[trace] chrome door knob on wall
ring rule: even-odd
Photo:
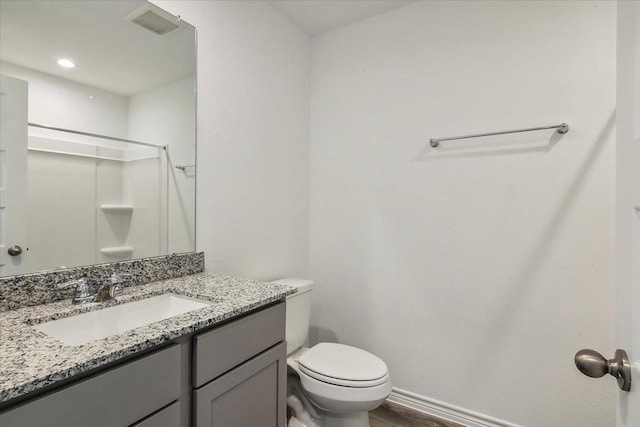
[[[23,250],[22,249],[21,247],[17,245],[12,245],[14,246],[9,247],[7,251],[10,256],[16,256],[21,255]]]
[[[620,389],[624,391],[630,391],[631,383],[631,365],[627,353],[621,349],[617,349],[613,359],[607,360],[597,351],[590,349],[582,349],[576,353],[574,360],[577,367],[582,373],[590,377],[599,378],[608,373],[616,378]]]

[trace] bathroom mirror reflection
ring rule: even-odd
[[[191,251],[195,250],[195,91],[196,71],[195,28],[146,1],[131,0],[85,1],[24,1],[0,1],[0,66],[1,82],[0,153],[0,276],[10,275]]]

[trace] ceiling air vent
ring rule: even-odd
[[[124,19],[134,23],[158,35],[163,35],[172,32],[180,27],[180,18],[172,15],[154,5],[147,3],[131,12],[124,17]]]

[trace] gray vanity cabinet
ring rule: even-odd
[[[0,426],[5,427],[62,427],[83,426],[100,427],[129,426],[180,398],[180,356],[179,345],[172,346],[106,371],[17,406],[0,413]]]
[[[194,427],[278,427],[286,424],[286,364],[285,321],[285,304],[281,303],[249,315],[208,332],[194,336],[193,383],[194,387],[193,402],[194,408],[193,421]]]

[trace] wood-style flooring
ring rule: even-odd
[[[459,424],[437,418],[420,412],[414,411],[403,406],[388,402],[385,403],[369,414],[370,426],[373,427],[464,427]]]

